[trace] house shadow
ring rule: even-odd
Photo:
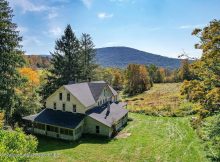
[[[38,153],[40,153],[50,151],[55,151],[69,149],[74,148],[80,145],[81,144],[106,144],[112,140],[115,140],[110,138],[95,135],[85,134],[78,140],[74,141],[69,141],[58,139],[53,138],[45,136],[40,135],[36,135],[36,136],[38,140],[38,145],[37,149]]]

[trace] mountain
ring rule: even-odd
[[[98,48],[97,51],[97,56],[96,54],[98,64],[99,64],[105,67],[118,67],[122,68],[127,66],[128,64],[132,63],[139,64],[143,64],[147,65],[154,64],[157,66],[166,68],[173,69],[180,67],[181,61],[181,59],[171,58],[154,54],[138,50],[133,48],[125,47],[107,47],[103,48]]]
[[[125,47],[107,47],[103,48],[97,48],[96,51],[97,52],[96,57],[97,63],[102,66],[107,67],[114,67],[125,68],[127,65],[132,63],[137,64],[143,64],[147,65],[154,64],[157,66],[172,69],[179,68],[181,63],[181,59],[171,58],[154,54],[138,50],[133,48]],[[27,55],[28,60],[32,67],[45,68],[49,67],[49,62],[51,58],[51,55]]]

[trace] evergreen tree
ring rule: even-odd
[[[72,30],[70,25],[67,25],[66,30],[65,28],[64,34],[61,38],[56,41],[55,49],[54,53],[51,53],[52,57],[51,61],[52,67],[49,71],[50,72],[47,77],[48,81],[43,87],[42,94],[44,98],[45,98],[52,93],[61,86],[67,84],[71,81],[77,81],[81,79],[82,79],[82,62],[80,50],[80,45],[79,41]]]
[[[180,70],[181,79],[184,80],[190,80],[191,78],[189,66],[189,62],[188,59],[184,59],[183,58],[182,63]]]
[[[94,48],[95,47],[92,41],[92,39],[90,35],[88,34],[82,34],[80,42],[81,47],[80,51],[81,51],[82,62],[83,68],[82,75],[81,75],[83,80],[91,79],[92,77],[92,73],[95,68],[96,68],[95,59],[96,52]]]
[[[13,12],[13,10],[9,7],[9,3],[8,2],[4,0],[0,0],[0,109],[1,109],[5,110],[6,114],[6,122],[8,121],[7,119],[9,118],[15,105],[16,95],[15,89],[21,85],[23,81],[17,69],[23,66],[25,62],[24,59],[20,44],[19,44],[22,39],[19,35],[19,32],[15,29],[17,29],[17,25],[16,24],[12,22]]]

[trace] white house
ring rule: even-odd
[[[24,120],[29,121],[30,127],[33,133],[69,140],[75,140],[81,137],[82,133],[90,134],[94,134],[106,136],[111,137],[114,132],[120,130],[127,122],[128,114],[128,110],[123,108],[122,104],[118,103],[118,93],[110,86],[106,82],[102,81],[95,82],[90,82],[80,83],[74,84],[64,85],[57,90],[46,99],[46,108],[40,112],[40,113],[24,117],[23,118]]]

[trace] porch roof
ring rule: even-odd
[[[107,104],[100,107],[96,107],[87,111],[86,114],[92,118],[100,122],[109,127],[113,127],[111,126],[116,122],[117,122],[128,113],[128,110],[124,108],[123,108],[121,104],[112,103],[109,105]]]
[[[77,127],[80,122],[84,119],[85,115],[78,113],[64,112],[59,110],[45,109],[39,113],[37,114],[24,117],[22,118],[25,120],[47,124],[61,127],[73,129]]]

